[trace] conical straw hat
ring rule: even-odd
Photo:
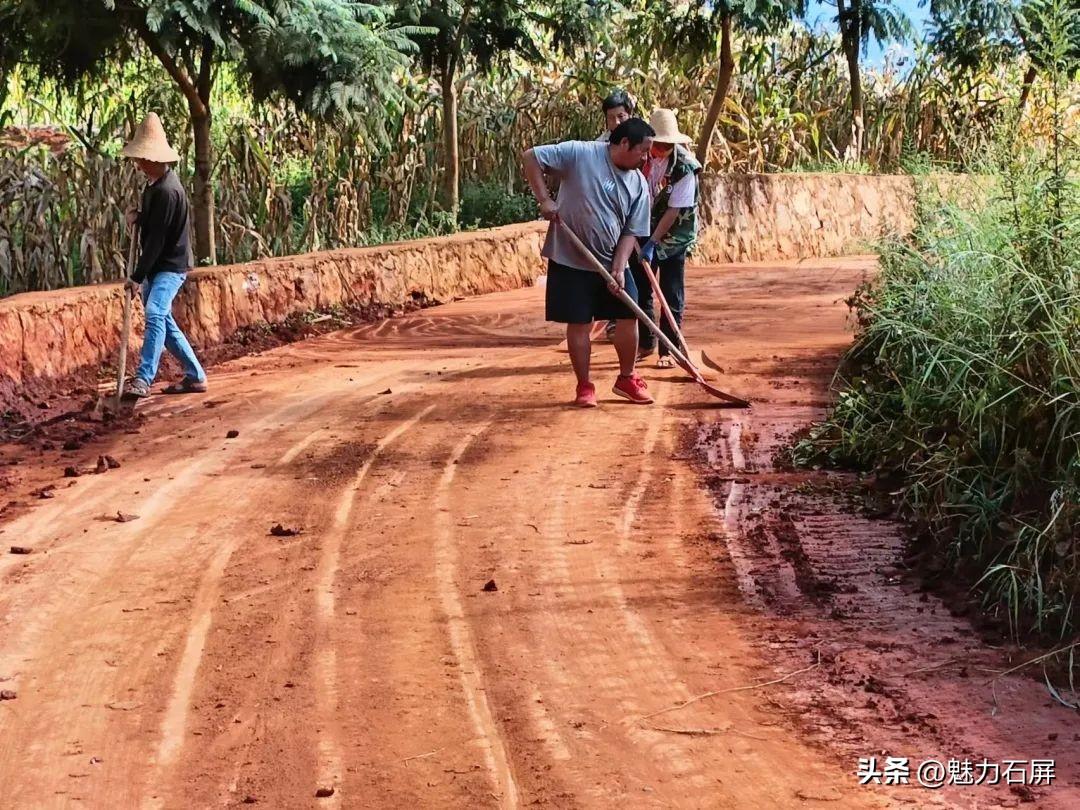
[[[653,111],[650,117],[649,123],[656,133],[653,140],[661,143],[682,144],[689,144],[692,139],[679,131],[676,116],[672,109],[658,108]]]
[[[150,112],[138,127],[133,138],[122,150],[121,155],[128,158],[137,158],[162,163],[171,163],[178,162],[180,158],[178,154],[169,144],[160,119],[156,113]]]

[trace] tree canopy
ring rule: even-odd
[[[537,36],[545,35],[555,52],[568,52],[588,43],[596,22],[603,19],[606,3],[591,0],[400,0],[397,20],[421,27],[415,37],[419,45],[418,66],[439,81],[443,113],[444,166],[443,195],[446,208],[456,215],[459,203],[460,164],[458,138],[458,96],[457,77],[464,61],[469,58],[480,72],[487,72],[499,61],[505,62],[515,55],[531,62],[538,62],[544,57]]]
[[[257,99],[279,94],[307,112],[327,118],[350,118],[378,136],[381,131],[383,113],[401,98],[394,72],[405,68],[416,48],[409,36],[420,30],[391,24],[391,8],[355,0],[85,0],[0,0],[0,21],[7,31],[0,48],[0,72],[19,62],[35,64],[41,72],[70,83],[87,76],[105,76],[110,60],[127,58],[140,41],[156,58],[188,103],[196,150],[195,224],[197,257],[203,261],[214,261],[210,128],[212,88],[217,64],[231,61],[248,80]]]

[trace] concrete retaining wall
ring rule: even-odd
[[[176,318],[196,347],[218,343],[244,325],[280,322],[293,313],[347,304],[375,303],[398,306],[414,300],[446,302],[458,297],[519,288],[532,283],[541,271],[540,252],[545,226],[538,222],[483,231],[368,248],[328,251],[192,271],[173,308]],[[8,384],[39,377],[59,377],[112,358],[118,349],[123,300],[122,285],[114,283],[53,291],[22,294],[0,300],[0,374]]]
[[[414,298],[439,301],[530,285],[543,270],[539,255],[544,223],[531,223],[471,233],[370,248],[331,251],[193,271],[173,310],[196,347],[220,342],[240,327],[259,322],[275,323],[296,312],[350,303],[398,306]],[[704,178],[702,201],[703,232],[695,260],[708,263],[825,256],[863,250],[886,231],[905,233],[911,229],[914,193],[912,181],[905,177],[794,174]],[[0,298],[0,389],[31,379],[59,377],[112,358],[118,345],[122,306],[121,286],[110,284]]]
[[[701,238],[694,257],[700,262],[718,263],[832,256],[868,251],[874,241],[889,233],[908,234],[913,226],[915,188],[909,176],[872,176],[821,174],[775,174],[714,177],[703,178],[701,193]]]

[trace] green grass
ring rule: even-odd
[[[838,374],[839,398],[828,418],[794,449],[797,463],[830,464],[879,471],[904,482],[896,495],[901,509],[959,571],[978,570],[975,584],[988,610],[1007,618],[1018,637],[1029,633],[1065,637],[1077,631],[1075,601],[1080,592],[1080,411],[1080,225],[1075,184],[1061,184],[1042,155],[1020,165],[1012,164],[978,206],[964,208],[922,188],[919,221],[912,238],[882,245],[880,277],[859,289],[851,302],[858,324],[856,339]]]
[[[899,482],[895,497],[923,540],[950,561],[955,572],[969,576],[987,611],[1007,619],[1015,637],[1076,640],[1080,573],[1080,189],[1072,171],[1077,144],[1066,134],[1069,104],[1064,91],[1077,67],[1069,33],[1080,31],[1080,14],[1052,0],[1043,20],[1048,35],[1044,58],[1049,89],[1050,133],[1025,145],[1017,141],[1017,119],[1002,126],[983,157],[986,177],[964,206],[942,196],[931,182],[918,181],[918,221],[911,237],[882,245],[880,277],[859,289],[851,301],[858,323],[856,338],[838,373],[839,398],[829,417],[793,449],[796,462],[805,465],[824,463],[876,470]],[[1063,647],[1072,676],[1074,644]]]

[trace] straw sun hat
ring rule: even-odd
[[[141,159],[161,163],[174,163],[180,160],[179,155],[169,144],[160,119],[156,113],[150,112],[138,127],[132,139],[123,149],[121,153],[123,157]]]
[[[657,142],[675,144],[689,144],[692,139],[679,131],[675,113],[672,109],[659,108],[654,110],[650,116],[649,123],[656,133],[652,140]]]

